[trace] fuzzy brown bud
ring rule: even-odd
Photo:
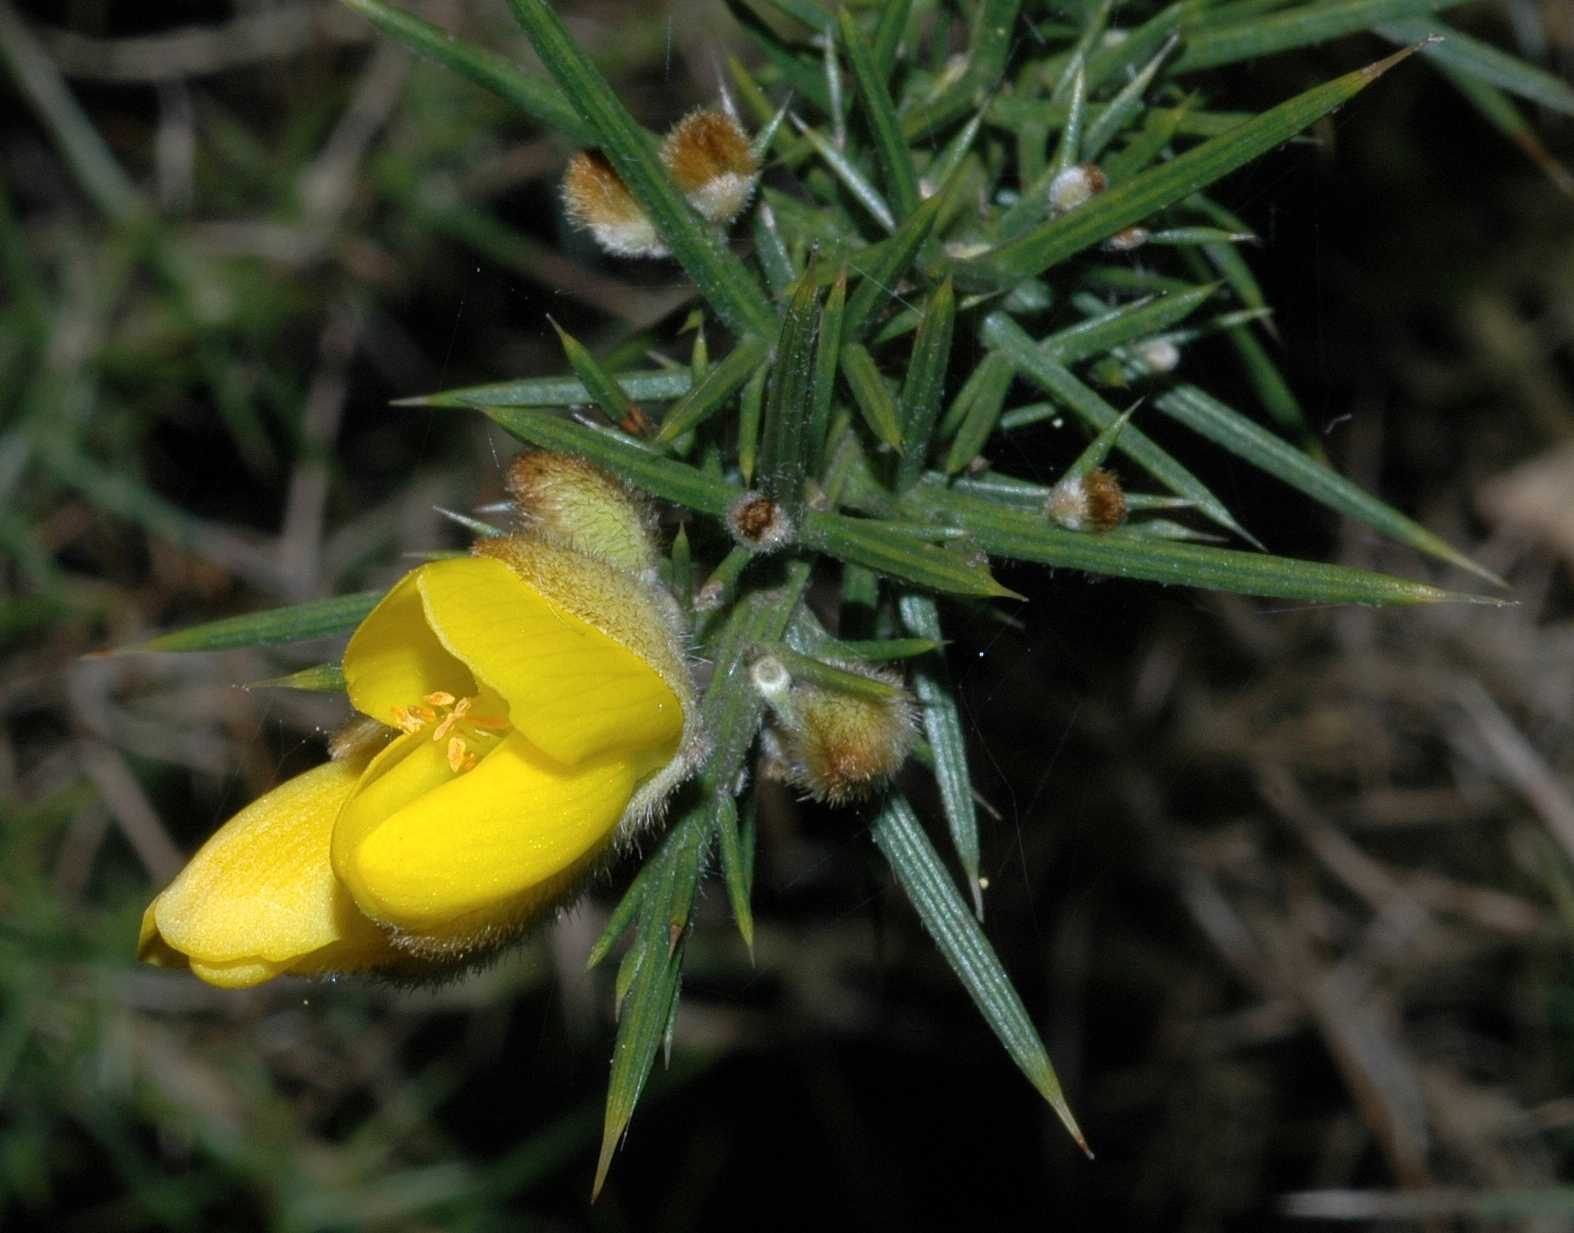
[[[661,257],[669,254],[653,223],[604,155],[597,151],[581,151],[570,160],[561,187],[566,215],[573,224],[587,230],[604,250],[615,255],[630,257]]]
[[[1113,472],[1102,468],[1095,468],[1084,474],[1065,477],[1052,488],[1045,506],[1045,512],[1049,519],[1064,529],[1075,531],[1108,531],[1122,524],[1126,518],[1127,508],[1122,487]]]
[[[748,491],[738,498],[727,512],[726,524],[735,541],[754,552],[767,553],[780,549],[792,541],[795,531],[788,516],[774,500],[759,491]]]
[[[709,221],[724,225],[732,221],[748,203],[758,179],[759,166],[747,135],[735,119],[720,110],[702,109],[689,113],[672,128],[661,146],[661,157],[678,187],[684,192],[692,206]]]
[[[790,694],[790,723],[782,725],[782,745],[791,782],[816,800],[835,806],[867,797],[879,789],[899,770],[917,739],[913,703],[896,674],[843,663],[841,667],[891,686],[885,697],[857,694],[799,681]]]
[[[1071,166],[1058,173],[1051,181],[1048,192],[1050,208],[1057,214],[1064,213],[1083,205],[1107,187],[1107,178],[1100,167],[1093,163],[1084,163]]]

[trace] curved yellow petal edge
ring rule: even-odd
[[[364,715],[355,740],[333,744],[356,752],[282,784],[226,822],[144,914],[138,957],[159,966],[184,966],[212,985],[245,988],[287,973],[305,975],[371,969],[400,978],[476,961],[573,896],[589,874],[658,816],[665,800],[705,753],[677,607],[643,554],[620,542],[618,552],[573,545],[560,528],[483,541],[472,557],[429,562],[403,577],[354,632],[342,661],[351,702]],[[644,513],[632,506],[613,529],[642,534]],[[608,539],[607,525],[595,525],[589,539]]]
[[[684,711],[676,693],[652,664],[623,640],[612,637],[552,599],[513,569],[511,561],[479,556],[431,563],[416,572],[427,621],[441,643],[483,683],[506,701],[512,726],[553,759],[569,765],[615,750],[665,749],[664,763],[672,755],[683,727]],[[562,552],[583,573],[601,573],[597,563]],[[643,604],[645,623],[650,621],[649,603]]]
[[[359,770],[346,762],[331,762],[281,784],[244,809],[216,832],[144,913],[137,957],[160,966],[187,965],[207,982],[225,987],[248,987],[287,972],[314,973],[379,967],[398,962],[399,954],[382,931],[357,910],[352,899],[334,875],[328,855],[334,822],[359,780]]]
[[[333,858],[336,874],[365,914],[389,927],[401,948],[432,957],[485,950],[505,940],[575,889],[608,849],[641,774],[655,768],[656,762],[616,753],[565,768],[514,732],[466,774],[452,775],[441,749],[417,733],[401,739],[368,769],[366,782],[341,812],[334,834]],[[528,817],[521,819],[520,802],[528,802]]]
[[[442,644],[427,623],[419,581],[425,565],[405,575],[388,592],[354,631],[342,660],[350,702],[361,714],[395,727],[398,711],[420,703],[426,694],[442,689],[460,698],[475,693],[473,676]]]
[[[527,584],[565,612],[572,615],[634,653],[662,678],[690,711],[692,684],[676,631],[681,631],[682,619],[669,593],[650,580],[624,572],[602,561],[580,555],[562,547],[519,536],[481,540],[472,550],[478,558],[502,560]]]
[[[669,763],[643,783],[636,792],[618,838],[622,843],[634,837],[644,825],[656,818],[672,790],[702,761],[709,748],[701,726],[691,675],[683,654],[684,619],[670,593],[650,576],[635,577],[598,560],[582,557],[555,545],[517,536],[482,540],[474,548],[475,555],[504,561],[526,582],[563,609],[634,653],[664,681],[677,701],[683,718],[678,750]]]
[[[426,564],[412,573],[365,621],[347,648],[343,666],[355,705],[405,727],[406,734],[375,758],[340,814],[331,845],[334,871],[364,914],[387,928],[397,947],[431,958],[460,957],[491,949],[567,897],[613,846],[643,824],[692,762],[692,691],[670,620],[649,583],[560,545],[512,538],[486,542],[500,550]],[[426,685],[462,679],[474,682],[472,698]],[[432,655],[427,639],[435,639],[449,659]],[[388,648],[416,647],[402,658]]]

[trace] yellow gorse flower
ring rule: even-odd
[[[348,756],[289,780],[241,811],[214,835],[144,914],[139,955],[155,964],[184,965],[215,986],[246,987],[278,976],[373,969],[401,976],[453,965],[489,952],[571,895],[616,844],[646,824],[691,766],[698,747],[693,696],[671,601],[651,573],[626,569],[630,534],[644,535],[643,513],[598,472],[593,500],[611,522],[605,555],[537,520],[528,534],[481,541],[471,557],[425,563],[401,579],[354,632],[342,661],[351,704],[386,727],[374,753]],[[545,468],[557,480],[587,470],[564,459]]]

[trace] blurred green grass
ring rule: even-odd
[[[320,660],[250,653],[181,661],[78,658],[192,620],[353,589],[391,577],[401,555],[455,543],[433,504],[465,508],[497,495],[499,439],[388,409],[392,397],[560,368],[547,310],[583,339],[628,345],[685,299],[670,273],[606,265],[561,228],[553,186],[564,155],[487,94],[381,44],[332,5],[185,3],[171,24],[95,6],[0,6],[7,67],[0,221],[0,656],[0,987],[0,1218],[20,1226],[80,1229],[734,1228],[742,1209],[758,1224],[1014,1225],[1050,1212],[1132,1228],[1260,1228],[1287,1191],[1359,1197],[1399,1185],[1543,1196],[1513,1227],[1558,1228],[1574,1139],[1574,979],[1570,837],[1558,829],[1574,768],[1570,567],[1547,535],[1472,508],[1473,491],[1574,430],[1574,256],[1567,201],[1433,79],[1416,72],[1327,127],[1318,153],[1287,151],[1231,182],[1230,205],[1268,239],[1266,276],[1297,393],[1343,465],[1511,578],[1522,606],[1509,614],[1301,612],[1004,570],[1033,600],[1018,630],[978,618],[954,658],[987,795],[1005,816],[984,830],[991,931],[1017,973],[1102,1160],[1086,1166],[1062,1144],[873,873],[865,838],[777,793],[765,799],[755,970],[727,927],[696,929],[675,1053],[600,1204],[586,1209],[609,1043],[608,989],[578,973],[602,914],[595,903],[480,978],[419,996],[348,983],[225,995],[129,962],[140,907],[218,820],[277,777],[310,764],[339,713],[330,701],[233,688]],[[576,4],[576,30],[655,127],[712,91],[732,33],[717,5],[643,6]],[[477,42],[528,58],[500,6],[432,5],[432,14]],[[1255,69],[1239,105],[1329,76],[1330,52]],[[1291,543],[1327,530],[1275,522],[1271,495],[1243,476],[1236,496]],[[1339,559],[1382,568],[1385,550],[1348,531]],[[1553,62],[1571,63],[1573,33],[1545,6]],[[1546,116],[1546,140],[1568,159],[1570,129]]]

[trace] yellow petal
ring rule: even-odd
[[[155,917],[159,899],[155,899],[145,910],[141,920],[136,956],[139,961],[155,966],[173,968],[189,968],[189,958],[170,946],[159,933]]]
[[[442,645],[429,627],[417,579],[428,565],[405,575],[367,616],[350,639],[342,663],[351,702],[362,713],[387,724],[395,724],[395,710],[416,705],[429,694],[440,691],[455,697],[471,696],[477,691],[470,673]]]
[[[543,596],[505,563],[491,558],[475,557],[432,562],[415,573],[432,630],[450,652],[507,701],[511,723],[552,759],[571,764],[615,750],[663,750],[662,763],[676,750],[684,719],[678,697],[646,660]]]
[[[334,877],[329,857],[333,820],[359,780],[357,770],[344,762],[330,762],[284,783],[243,810],[214,834],[148,910],[138,954],[167,967],[184,955],[197,975],[213,983],[232,987],[255,984],[287,971],[320,972],[378,966],[398,958],[382,931],[362,915]]]
[[[289,962],[280,963],[241,961],[225,964],[212,964],[195,961],[168,944],[158,931],[156,913],[160,900],[156,898],[145,911],[142,920],[137,953],[138,960],[153,966],[190,970],[207,983],[224,988],[249,988],[292,970]]]
[[[474,769],[456,776],[449,768],[445,749],[416,734],[399,739],[369,767],[362,786],[342,810],[334,832],[333,861],[337,874],[364,913],[398,930],[455,950],[495,939],[556,902],[577,882],[605,848],[638,780],[661,764],[653,756],[610,755],[566,767],[543,755],[516,731],[487,753]]]
[[[528,584],[552,603],[636,654],[658,673],[686,707],[692,707],[692,684],[682,650],[684,623],[674,601],[661,588],[602,561],[526,534],[480,539],[471,549],[475,555],[503,561]]]
[[[190,964],[191,972],[210,985],[228,989],[250,988],[280,976],[297,970],[291,963],[272,963],[261,961],[242,961],[225,964],[211,964],[193,960]]]

